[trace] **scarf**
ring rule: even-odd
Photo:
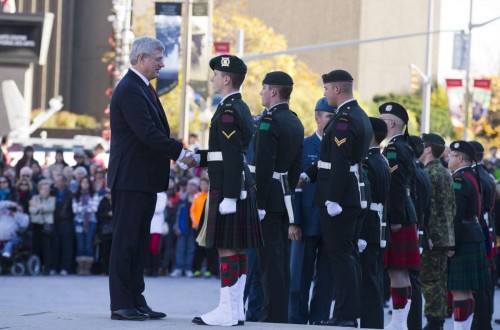
[[[6,188],[8,189],[2,190],[0,188],[0,201],[4,201],[8,199],[6,198],[10,195],[11,191],[10,188]]]

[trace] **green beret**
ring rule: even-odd
[[[465,141],[455,141],[450,144],[450,150],[453,151],[461,152],[466,154],[473,158],[474,158],[475,154],[475,150],[473,146],[469,143]]]
[[[247,74],[247,67],[245,63],[241,59],[236,56],[232,55],[220,55],[211,59],[209,63],[211,69],[220,71],[224,72],[240,74]]]
[[[267,73],[262,83],[262,84],[271,85],[281,86],[292,87],[294,83],[292,77],[286,73],[282,71],[273,71],[275,72],[271,72]]]
[[[445,141],[440,135],[433,133],[423,133],[421,136],[421,138],[424,143],[427,142],[433,143],[441,145],[445,145]]]
[[[332,82],[353,82],[353,78],[350,74],[350,73],[344,70],[335,70],[321,76],[324,84]]]
[[[385,113],[394,115],[402,120],[406,124],[407,124],[409,119],[408,114],[405,108],[401,105],[395,102],[388,102],[379,106],[379,111],[380,115]]]

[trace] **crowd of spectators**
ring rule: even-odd
[[[2,148],[0,152],[0,258],[2,263],[12,261],[19,246],[29,247],[31,253],[39,257],[41,264],[41,271],[43,275],[94,274],[109,274],[109,260],[114,228],[111,192],[106,183],[106,160],[104,147],[99,145],[93,150],[74,149],[71,153],[56,149],[54,157],[46,156],[43,164],[34,158],[34,147],[26,146],[21,157],[17,160],[9,153],[6,139],[2,141]],[[158,193],[156,209],[151,223],[150,248],[150,258],[146,272],[149,276],[169,275],[173,277],[206,277],[217,276],[218,262],[217,251],[206,251],[195,242],[198,225],[208,190],[208,178],[205,172],[198,169],[183,171],[172,163],[170,181],[167,191]],[[4,274],[9,271],[3,269]]]

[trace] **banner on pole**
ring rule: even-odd
[[[165,47],[164,54],[163,54],[165,66],[161,69],[157,81],[157,85],[156,89],[159,96],[166,94],[178,85],[178,77],[180,65],[180,42],[182,17],[181,13],[182,7],[182,3],[155,2],[155,14],[154,18],[157,38],[164,43]]]
[[[464,127],[462,103],[463,105],[464,89],[462,79],[446,79],[447,93],[452,125],[455,127]]]
[[[208,4],[206,3],[193,3],[193,8],[191,20],[191,54],[190,77],[190,85],[198,94],[204,98],[206,98],[208,94],[209,58],[209,29]]]

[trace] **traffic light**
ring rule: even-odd
[[[422,85],[421,78],[420,74],[418,73],[416,69],[412,68],[411,71],[411,81],[410,83],[411,93],[416,94],[421,93],[422,89]]]

